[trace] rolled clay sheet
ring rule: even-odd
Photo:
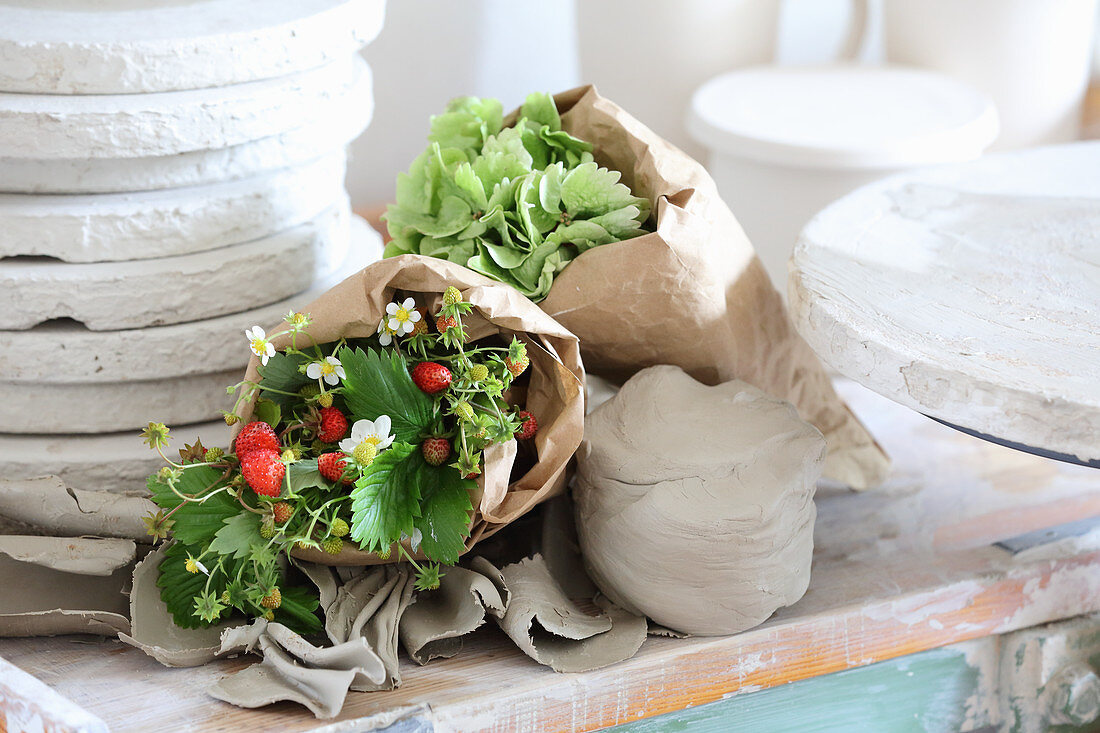
[[[541,308],[579,337],[586,371],[620,383],[644,367],[673,363],[708,385],[740,378],[771,395],[794,403],[802,417],[823,431],[830,447],[824,474],[857,490],[881,484],[890,466],[886,454],[832,388],[830,378],[814,353],[794,330],[781,297],[771,283],[752,246],[703,166],[644,126],[589,85],[555,96],[564,130],[593,144],[596,162],[622,173],[622,181],[638,196],[650,199],[656,216],[656,231],[627,241],[599,246],[584,252],[559,274]]]
[[[479,628],[485,621],[487,614],[500,618],[505,613],[505,601],[498,588],[490,577],[474,570],[460,567],[446,569],[437,590],[419,593],[401,618],[399,629],[400,640],[406,651],[415,662],[423,665],[432,659],[453,657],[462,649],[463,637]],[[489,565],[490,572],[496,570]]]
[[[0,595],[0,636],[48,636],[73,633],[88,633],[112,636],[130,629],[125,591],[136,556],[136,545],[129,540],[3,535],[0,539],[0,574],[5,590]]]
[[[643,370],[625,384],[619,394],[588,416],[574,490],[578,531],[586,565],[595,583],[616,603],[675,631],[702,635],[735,633],[759,624],[780,607],[797,602],[808,586],[812,554],[815,483],[820,474],[826,446],[819,431],[799,418],[792,406],[738,380],[711,387],[696,381],[678,367],[660,366]]]
[[[157,507],[146,498],[69,488],[56,475],[27,479],[0,479],[0,517],[4,518],[60,536],[92,535],[102,537],[126,538],[141,541],[150,540],[141,518],[155,511]]]
[[[614,606],[603,599],[596,599],[603,613],[591,616],[565,595],[559,583],[554,579],[541,555],[537,554],[520,562],[506,566],[500,570],[512,596],[506,612],[496,623],[522,651],[536,661],[560,672],[582,672],[606,666],[633,656],[647,637],[647,624],[644,618]]]

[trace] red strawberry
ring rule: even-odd
[[[276,524],[284,524],[290,519],[293,513],[293,510],[290,504],[284,501],[281,501],[274,504],[272,508],[273,512],[273,519]]]
[[[416,365],[411,374],[412,380],[419,389],[428,394],[435,394],[443,391],[451,384],[452,374],[448,368],[435,362],[421,362]]]
[[[247,454],[241,464],[241,472],[246,482],[257,494],[274,498],[280,494],[282,484],[286,471],[286,466],[280,461],[280,454],[278,450],[260,449]]]
[[[447,439],[439,437],[432,437],[424,440],[421,447],[423,455],[427,463],[433,466],[438,466],[443,464],[449,456],[451,451],[451,446]]]
[[[261,421],[254,421],[247,424],[236,437],[234,444],[234,450],[239,460],[243,461],[249,454],[259,450],[273,450],[278,451],[280,447],[278,439],[274,430],[269,424]]]
[[[320,420],[319,429],[317,435],[318,439],[325,443],[334,443],[340,440],[347,434],[348,428],[348,422],[344,415],[336,407],[325,407],[320,409]]]
[[[436,321],[436,327],[439,333],[444,333],[448,327],[453,328],[458,326],[458,320],[452,316],[439,316]]]
[[[517,432],[516,437],[521,440],[525,440],[533,438],[536,434],[538,430],[538,423],[534,415],[528,411],[523,410],[519,412],[518,416],[521,421],[521,426],[519,431]]]
[[[343,483],[351,483],[351,479],[343,476],[346,466],[346,456],[341,453],[332,452],[322,454],[317,458],[318,469],[322,476],[331,481],[338,481],[343,480]]]

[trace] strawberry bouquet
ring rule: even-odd
[[[190,628],[213,624],[235,614],[273,619],[304,632],[319,629],[316,592],[293,581],[295,564],[305,561],[348,566],[408,561],[422,590],[437,588],[441,575],[473,544],[563,488],[568,460],[579,442],[582,422],[583,376],[576,339],[518,294],[458,266],[413,256],[374,264],[327,293],[303,312],[289,314],[271,337],[259,326],[245,333],[254,358],[244,379],[228,389],[238,400],[225,419],[240,429],[228,449],[186,445],[177,459],[168,457],[169,430],[154,422],[143,432],[147,441],[169,464],[148,479],[148,488],[160,511],[145,520],[156,539],[172,538],[159,569],[161,596],[177,625]]]

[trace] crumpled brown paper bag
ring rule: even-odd
[[[598,163],[622,173],[622,180],[636,194],[650,199],[657,217],[657,231],[623,242],[600,246],[583,253],[559,274],[541,308],[579,338],[587,371],[621,382],[643,368],[660,364],[678,365],[699,381],[712,385],[737,378],[795,405],[802,417],[824,433],[829,446],[824,475],[858,489],[873,487],[884,479],[890,463],[882,449],[837,395],[815,354],[793,329],[781,297],[771,283],[752,246],[704,168],[587,85],[555,96],[565,131],[592,143]]]
[[[530,360],[526,407],[539,421],[539,431],[533,440],[538,460],[522,477],[508,483],[516,452],[516,441],[492,446],[484,452],[483,472],[478,478],[479,496],[474,499],[475,511],[467,549],[533,508],[537,503],[564,491],[570,459],[581,441],[584,415],[584,378],[577,338],[515,290],[451,262],[415,255],[406,255],[376,262],[337,285],[301,310],[314,318],[307,334],[318,343],[374,336],[387,305],[400,295],[416,297],[418,305],[437,311],[445,288],[454,285],[475,308],[464,320],[471,342],[498,333],[508,341],[513,334],[526,343]],[[317,563],[359,565],[396,562],[400,554],[394,551],[385,562],[372,553],[346,549],[335,557],[318,550],[295,550],[294,556]],[[246,372],[246,381],[259,382],[259,359],[253,355]],[[242,404],[236,431],[251,418],[254,403]],[[270,339],[277,349],[286,348],[290,339],[284,335]],[[283,330],[277,325],[271,331]]]

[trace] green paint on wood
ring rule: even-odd
[[[960,730],[965,718],[966,700],[977,691],[978,671],[970,666],[961,650],[938,649],[751,693],[746,693],[697,707],[612,728],[617,733],[674,733],[680,731],[695,733],[792,733],[873,731],[877,733],[952,732]]]

